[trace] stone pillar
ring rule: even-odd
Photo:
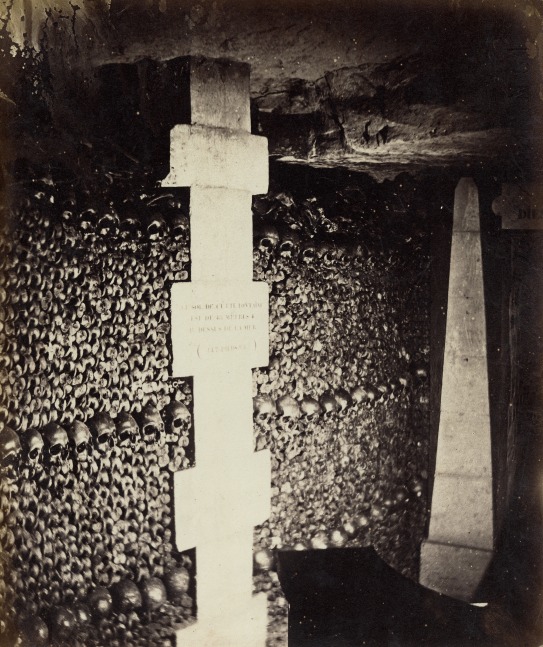
[[[171,133],[170,173],[162,186],[190,186],[191,282],[174,284],[171,293],[173,376],[194,376],[194,422],[196,467],[176,474],[174,505],[176,543],[179,551],[196,547],[196,582],[197,624],[178,632],[178,643],[184,647],[265,647],[267,629],[267,604],[265,596],[252,597],[252,560],[253,528],[269,516],[271,475],[269,451],[253,452],[252,383],[251,368],[269,363],[268,329],[268,285],[252,282],[252,194],[267,192],[268,170],[267,140],[250,134],[249,66],[225,61],[190,60],[190,124],[175,126]]]
[[[494,533],[491,442],[485,314],[478,192],[474,180],[463,178],[456,187],[449,280],[447,317],[436,468],[428,539],[422,544],[420,582],[425,586],[458,599],[472,601],[492,557],[494,544]]]

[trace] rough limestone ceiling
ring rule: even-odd
[[[404,170],[416,172],[426,168],[469,165],[511,177],[521,168],[524,174],[534,168],[540,98],[540,68],[543,58],[542,13],[538,2],[498,3],[481,0],[386,0],[382,2],[325,0],[217,0],[184,1],[164,0],[91,0],[79,3],[76,11],[68,0],[23,2],[14,0],[12,14],[13,32],[21,39],[21,17],[25,17],[33,42],[39,42],[39,25],[47,11],[48,47],[59,42],[59,32],[76,43],[70,48],[62,47],[62,58],[78,65],[133,61],[144,56],[163,58],[192,54],[237,59],[252,65],[251,91],[259,130],[269,138],[271,153],[283,159],[323,166],[342,166],[368,172],[379,178],[393,176]]]

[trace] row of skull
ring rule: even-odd
[[[22,200],[9,225],[9,218],[3,218],[0,244],[5,254],[0,254],[0,334],[1,341],[0,379],[4,388],[0,397],[0,424],[9,424],[19,433],[48,426],[55,410],[65,409],[63,424],[71,424],[76,417],[83,421],[101,409],[116,412],[140,409],[138,403],[151,402],[160,408],[166,406],[173,394],[168,384],[167,368],[169,359],[166,336],[168,316],[169,292],[164,281],[187,279],[189,223],[181,202],[172,195],[154,194],[141,195],[137,207],[117,201],[118,210],[125,215],[119,219],[111,200],[107,209],[95,208],[97,194],[71,191],[65,184],[55,185],[48,177],[34,182],[34,196],[25,185],[26,201]],[[153,246],[137,248],[134,254],[122,249],[122,241],[114,248],[108,241],[116,242],[113,229],[121,237],[161,243]],[[161,248],[162,259],[152,251]],[[102,385],[93,390],[90,384]]]
[[[188,236],[189,226],[186,206],[183,201],[171,193],[160,192],[141,192],[138,199],[134,197],[133,186],[125,187],[125,194],[131,197],[114,196],[105,186],[103,196],[97,196],[96,192],[80,186],[77,191],[68,189],[64,184],[55,184],[50,178],[44,177],[35,180],[22,198],[16,220],[34,226],[39,225],[39,229],[27,229],[28,242],[34,237],[53,237],[62,235],[56,226],[59,222],[75,236],[97,236],[110,239],[132,240],[143,239],[153,242],[168,237],[179,239]],[[97,202],[102,202],[102,206],[97,208]]]
[[[70,452],[77,461],[85,461],[94,449],[104,454],[114,443],[128,447],[140,436],[150,444],[169,443],[178,437],[179,433],[188,431],[191,424],[191,414],[185,403],[174,401],[166,407],[163,419],[159,411],[152,405],[147,405],[142,411],[140,425],[130,413],[121,412],[115,420],[106,412],[99,412],[87,424],[76,419],[66,430],[56,423],[49,423],[41,432],[36,429],[29,429],[19,436],[14,430],[6,425],[0,433],[0,466],[13,476],[24,461],[33,466],[40,465],[44,458],[47,465],[57,465],[66,460]]]
[[[306,265],[321,263],[324,268],[338,267],[365,270],[389,268],[400,260],[392,254],[386,255],[372,253],[365,244],[354,242],[349,244],[324,240],[304,239],[295,229],[284,229],[280,231],[274,224],[268,222],[257,224],[254,229],[253,243],[256,261],[277,258],[291,262],[300,261]]]
[[[77,634],[85,634],[91,624],[100,625],[110,618],[127,622],[134,629],[141,621],[140,615],[143,611],[148,614],[156,613],[168,601],[178,606],[182,601],[185,606],[192,603],[189,594],[192,579],[188,570],[182,566],[175,566],[167,570],[162,578],[154,577],[144,579],[138,583],[128,578],[122,579],[108,589],[100,586],[93,589],[84,600],[69,606],[60,606],[52,608],[47,615],[47,623],[38,615],[22,615],[16,623],[22,647],[44,647],[50,644],[65,644]]]
[[[300,401],[290,395],[281,396],[275,400],[268,394],[258,394],[253,399],[253,410],[255,419],[260,422],[266,422],[277,417],[285,423],[295,422],[301,418],[311,421],[321,416],[326,418],[342,412],[354,405],[370,404],[376,401],[385,400],[392,394],[408,387],[412,380],[411,375],[405,375],[396,380],[392,380],[388,384],[382,383],[376,387],[366,384],[356,386],[349,391],[343,388],[325,391],[318,399],[305,394]],[[414,370],[417,379],[425,379],[427,375],[426,368],[419,367]]]

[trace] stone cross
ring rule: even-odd
[[[171,291],[172,374],[177,377],[193,376],[196,467],[176,473],[174,502],[175,532],[178,551],[196,547],[196,581],[197,623],[179,631],[179,644],[188,647],[265,647],[267,620],[266,600],[252,596],[252,551],[254,527],[269,516],[271,475],[269,451],[253,451],[252,384],[251,368],[269,363],[268,327],[268,286],[253,282],[251,196],[268,191],[268,164],[267,139],[250,135],[249,66],[232,62],[190,59],[190,96],[191,124],[174,126],[171,133],[170,173],[161,185],[190,187],[191,282],[174,284]]]
[[[450,596],[471,602],[491,560],[494,545],[492,460],[484,292],[478,190],[472,179],[462,178],[456,188],[451,250],[443,376],[435,476],[428,539],[421,547],[421,584]]]

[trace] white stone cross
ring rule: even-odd
[[[269,452],[253,452],[252,385],[251,368],[268,364],[268,286],[253,282],[251,196],[268,191],[268,162],[267,139],[250,135],[249,66],[225,61],[190,59],[191,124],[172,128],[170,173],[161,185],[190,187],[191,282],[174,284],[171,291],[172,371],[174,377],[194,376],[194,419],[196,467],[176,473],[174,504],[176,542],[179,551],[196,547],[196,581],[197,623],[178,632],[178,644],[184,647],[265,647],[267,619],[266,598],[252,596],[252,558],[253,528],[269,516],[271,475]]]

